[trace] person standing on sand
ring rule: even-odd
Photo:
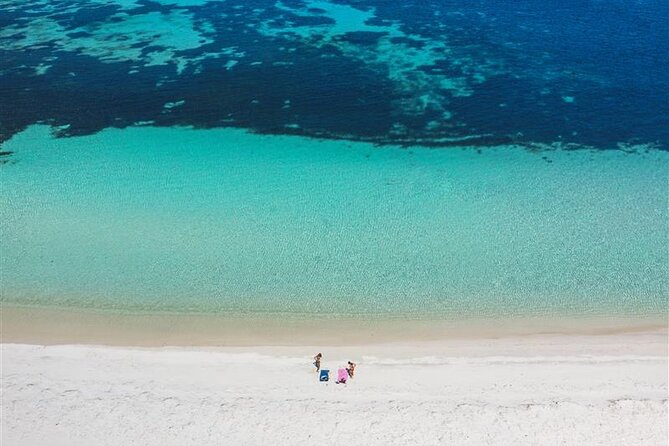
[[[314,363],[313,363],[316,368],[316,372],[319,372],[320,370],[322,355],[323,354],[319,353],[315,356],[314,357]]]
[[[354,375],[356,364],[350,361],[348,361],[348,366],[346,369],[348,373],[348,374],[352,379],[354,376]]]

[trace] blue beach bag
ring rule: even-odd
[[[325,370],[320,370],[319,381],[324,382],[330,381],[329,380],[329,370],[327,370],[323,369]]]

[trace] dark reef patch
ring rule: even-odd
[[[59,131],[61,136],[92,134],[108,127],[125,127],[141,122],[159,126],[189,125],[198,128],[237,126],[263,133],[285,133],[406,145],[419,144],[436,147],[512,143],[533,146],[558,142],[604,149],[618,148],[620,143],[652,144],[666,150],[669,146],[669,60],[669,28],[665,19],[668,5],[653,1],[622,7],[622,0],[593,5],[569,1],[555,9],[532,3],[505,5],[486,0],[463,3],[439,0],[392,2],[376,0],[335,3],[376,13],[365,25],[380,31],[360,30],[328,37],[326,29],[336,23],[326,9],[296,0],[279,3],[263,0],[213,2],[181,6],[143,0],[130,9],[84,1],[55,0],[42,11],[18,0],[0,7],[0,27],[18,31],[0,37],[0,143],[34,122],[68,127]],[[32,20],[49,19],[63,28],[62,40],[96,39],[96,26],[116,27],[129,17],[152,13],[187,14],[200,37],[200,46],[188,49],[173,49],[159,39],[135,41],[132,35],[103,34],[102,45],[114,42],[137,52],[137,59],[107,58],[49,38],[26,49],[15,44],[43,32],[29,27]],[[172,58],[162,65],[159,59],[165,53]],[[314,30],[308,37],[298,37],[306,29]],[[388,33],[394,26],[403,36]],[[146,62],[155,55],[159,62]]]

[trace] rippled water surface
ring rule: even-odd
[[[442,314],[653,313],[665,309],[667,280],[667,152],[653,150],[641,152],[564,150],[537,153],[506,146],[482,149],[381,148],[365,143],[322,141],[293,136],[260,136],[233,129],[210,130],[143,128],[104,131],[87,137],[53,138],[44,126],[32,127],[7,143],[18,162],[2,168],[3,290],[11,302],[145,310],[329,313],[336,314]]]
[[[5,0],[0,2],[0,197],[2,300],[8,303],[138,311],[468,317],[506,315],[666,315],[668,282],[669,112],[669,31],[667,2],[650,1],[567,2],[244,0]]]

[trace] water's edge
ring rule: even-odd
[[[86,344],[124,346],[252,346],[275,345],[356,345],[407,342],[437,341],[452,339],[484,339],[552,334],[575,335],[603,335],[627,333],[667,331],[666,317],[662,315],[633,317],[601,316],[548,318],[544,317],[519,317],[448,320],[433,318],[412,319],[392,318],[379,318],[365,319],[342,316],[308,317],[253,314],[242,315],[226,314],[216,315],[194,314],[138,314],[83,310],[14,306],[5,304],[0,308],[1,330],[1,343],[52,344]]]

